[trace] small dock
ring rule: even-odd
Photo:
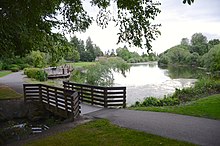
[[[44,70],[48,75],[48,79],[52,79],[63,78],[69,78],[73,69],[72,68],[70,65],[62,65],[64,66],[54,67],[49,67],[44,69]]]

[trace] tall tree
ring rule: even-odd
[[[182,38],[180,45],[181,44],[182,45],[189,46],[190,45],[189,40],[188,38]]]
[[[191,46],[190,51],[191,53],[196,52],[200,55],[203,55],[208,52],[208,50],[207,37],[205,36],[201,33],[196,33],[192,35],[191,42]]]
[[[52,27],[59,28],[66,32],[84,31],[92,24],[92,20],[94,20],[84,9],[82,0],[0,0],[0,36],[1,56],[10,54],[11,55],[23,55],[29,52],[36,47],[38,48],[39,42],[41,42],[43,38],[53,34]],[[161,4],[148,0],[90,0],[91,7],[98,7],[100,10],[95,21],[102,27],[106,27],[111,20],[119,27],[118,42],[127,42],[138,47],[145,47],[149,50],[151,47],[151,41],[155,39],[160,33],[158,30],[158,26],[151,22],[153,21],[160,11],[157,6],[157,5]],[[117,15],[112,15],[108,8],[113,4],[117,6]],[[194,0],[182,0],[185,3],[191,4]],[[59,15],[61,17],[55,17]]]

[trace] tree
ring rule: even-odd
[[[207,41],[206,35],[205,37],[202,33],[196,33],[192,35],[191,42],[191,46],[190,51],[191,53],[196,52],[200,55],[203,55],[208,52],[208,48]]]
[[[18,55],[23,56],[35,48],[39,48],[39,45],[44,45],[43,38],[53,36],[52,28],[56,28],[62,30],[63,32],[68,32],[73,33],[77,31],[84,31],[92,24],[92,20],[94,20],[84,9],[82,0],[7,0],[1,0],[0,5],[0,36],[1,56],[6,55]],[[138,47],[146,47],[149,51],[151,48],[151,43],[160,33],[158,29],[158,25],[151,23],[160,12],[159,8],[157,6],[161,4],[146,0],[119,0],[115,1],[111,0],[90,0],[91,7],[98,7],[100,10],[96,20],[99,26],[104,27],[108,25],[109,21],[113,21],[119,28],[118,38],[118,42],[125,42]],[[111,5],[117,5],[117,14],[113,16],[109,9]],[[183,0],[183,3],[191,4],[195,0]],[[61,17],[55,17],[59,15]]]
[[[86,58],[87,56],[87,61],[94,61],[96,57],[95,54],[95,49],[92,41],[90,37],[88,37],[86,41],[85,49],[87,54]]]
[[[125,47],[123,48],[117,48],[116,50],[117,56],[118,56],[125,60],[126,62],[129,58],[130,60],[130,54],[129,50]]]
[[[212,48],[216,45],[220,44],[220,40],[218,39],[213,39],[208,42],[209,48]]]
[[[112,49],[110,55],[111,57],[115,57],[116,55],[115,56],[115,51],[116,50]]]
[[[220,44],[219,44],[217,45],[216,45],[212,48],[209,50],[209,52],[204,55],[203,54],[202,61],[202,62],[205,68],[206,67],[208,70],[213,71],[220,71]]]
[[[184,48],[186,47],[182,45],[178,45],[176,46],[175,46],[171,48],[165,52],[160,55],[160,58],[158,62],[160,64],[167,64],[165,65],[174,64],[186,64],[187,62],[187,57],[190,56],[190,52]]]
[[[41,68],[45,66],[46,65],[45,54],[41,52],[39,50],[37,51],[32,51],[28,57],[27,56],[29,63],[30,64],[35,67]]]
[[[187,38],[182,38],[180,45],[181,44],[182,45],[189,46],[190,44],[189,43],[189,39]]]
[[[67,52],[65,56],[65,59],[71,61],[78,62],[80,59],[80,55],[76,48],[73,46],[72,47],[70,50],[70,51]]]

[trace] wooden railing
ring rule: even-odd
[[[63,82],[63,87],[70,90],[77,91],[80,93],[80,98],[82,102],[84,102],[88,103],[92,105],[97,105],[108,108],[109,107],[121,107],[125,108],[126,106],[126,87],[107,87],[93,86],[89,85],[81,84],[70,82]]]
[[[25,84],[23,85],[24,93],[24,100],[25,102],[30,101],[37,101],[42,103],[45,107],[48,110],[63,117],[75,119],[80,113],[80,109],[79,102],[80,104],[79,96],[78,92],[77,92],[70,90],[56,87],[40,84]]]

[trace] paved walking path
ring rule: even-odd
[[[154,112],[138,111],[122,109],[104,109],[102,110],[87,114],[89,116],[100,118],[108,119],[113,123],[122,127],[124,127],[142,131],[153,134],[174,139],[185,141],[200,145],[215,146],[220,146],[220,120],[214,120],[203,118],[173,114],[168,113]]]
[[[24,84],[23,78],[24,76],[22,71],[18,72],[12,73],[6,76],[0,78],[0,84],[2,84],[6,85],[10,87],[17,92],[23,94],[23,82]]]
[[[102,118],[110,120],[113,123],[123,127],[134,129],[161,136],[179,140],[186,141],[197,144],[201,145],[214,146],[220,146],[220,120],[214,120],[202,118],[174,114],[166,113],[155,112],[137,111],[122,109],[104,109],[86,105],[82,103],[82,114],[85,115],[94,117],[98,118]],[[18,73],[13,73],[0,79],[0,84],[5,84],[21,94],[23,91],[23,77],[22,72],[16,72]]]

